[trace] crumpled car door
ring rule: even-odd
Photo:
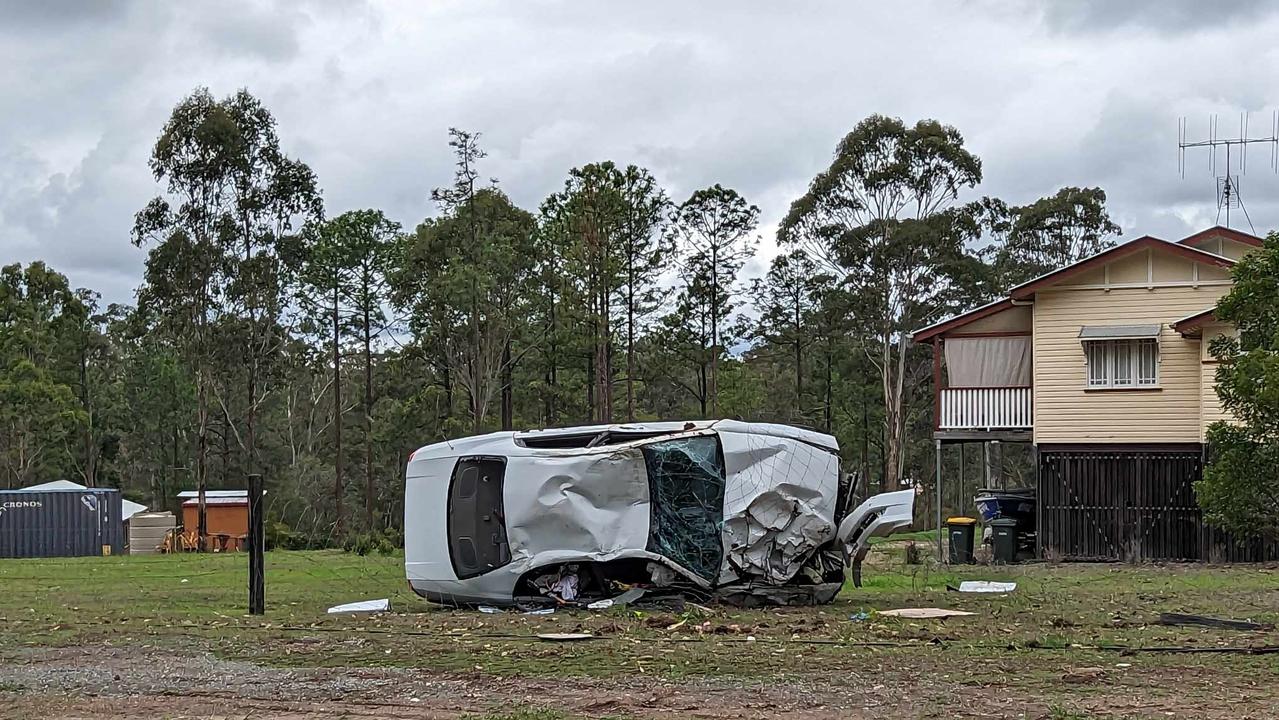
[[[837,537],[843,546],[846,560],[853,569],[854,584],[860,587],[860,565],[870,548],[870,538],[888,536],[912,525],[916,490],[904,490],[875,495],[861,504],[842,521],[837,532]]]

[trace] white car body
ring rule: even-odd
[[[529,577],[542,570],[573,563],[596,564],[610,572],[617,562],[654,563],[668,569],[685,585],[713,594],[725,588],[781,587],[809,583],[815,556],[837,548],[845,559],[859,559],[869,538],[910,525],[914,491],[879,495],[846,516],[842,513],[838,445],[832,436],[788,426],[721,420],[611,425],[523,432],[501,432],[428,445],[415,452],[408,463],[405,496],[405,571],[413,591],[433,601],[451,604],[513,604]],[[834,573],[828,561],[824,566],[828,582]]]

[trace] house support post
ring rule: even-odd
[[[937,558],[940,565],[944,560],[943,549],[944,531],[942,521],[942,441],[938,438],[935,442],[935,483],[936,505],[935,510],[937,526]]]
[[[989,488],[993,488],[990,448],[990,441],[983,441],[983,455],[984,471],[985,487]]]
[[[1033,467],[1033,476],[1035,480],[1036,511],[1035,556],[1039,559],[1043,559],[1043,547],[1044,525],[1043,513],[1042,490],[1040,460],[1038,445],[1031,444],[1031,456]]]
[[[940,338],[935,337],[932,343],[933,365],[934,414],[934,428],[939,430],[940,426],[942,381],[941,376],[941,351]]]

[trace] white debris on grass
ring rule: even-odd
[[[972,616],[976,613],[964,611],[935,608],[905,608],[878,612],[880,615],[913,619],[942,619],[951,617]]]
[[[356,613],[377,613],[390,611],[390,603],[389,599],[372,600],[355,602],[343,604],[331,607],[327,610],[328,614]]]
[[[959,584],[959,591],[969,593],[1008,593],[1014,591],[1018,585],[1014,582],[978,581],[964,581]]]

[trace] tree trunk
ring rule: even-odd
[[[600,340],[597,346],[596,372],[597,384],[597,398],[598,407],[597,420],[602,423],[608,423],[612,421],[611,368],[611,341],[609,304],[608,300],[609,292],[601,274],[601,285],[598,299],[600,320],[599,324]]]
[[[897,405],[894,395],[895,385],[892,351],[892,340],[888,330],[882,330],[881,335],[881,378],[885,415],[883,423],[884,445],[884,467],[881,479],[881,490],[887,492],[894,488],[897,478],[893,477],[897,463],[897,455],[899,451],[895,429],[897,425],[895,416]]]
[[[208,437],[208,406],[206,370],[202,368],[198,371],[197,384],[197,453],[196,476],[198,500],[197,527],[198,550],[203,553],[206,549],[207,527],[207,459]]]
[[[635,330],[635,289],[634,252],[628,252],[627,311],[626,386],[627,422],[635,422],[635,405],[634,382],[635,369],[634,354]]]
[[[514,425],[513,418],[513,376],[511,342],[507,339],[503,347],[501,380],[502,384],[501,393],[501,421],[503,430],[512,430]]]
[[[249,307],[249,335],[247,343],[247,356],[248,366],[246,428],[245,440],[247,457],[245,470],[247,474],[257,473],[257,456],[255,431],[256,427],[256,390],[258,366],[260,358],[258,343],[258,318],[255,310]],[[245,257],[246,265],[252,261],[252,235],[246,215],[244,222],[245,242]],[[253,297],[251,290],[249,297]]]
[[[802,405],[803,379],[802,346],[802,311],[800,298],[797,293],[794,299],[794,342],[795,364],[796,397],[795,402],[795,415],[797,419],[803,417]]]
[[[230,426],[230,421],[225,412],[220,415],[220,485],[224,488],[229,487],[230,453],[230,448],[229,441],[231,433]]]
[[[828,336],[826,340],[826,368],[824,410],[824,429],[829,435],[832,431],[833,401],[833,339]]]
[[[712,241],[711,248],[711,309],[711,342],[710,375],[708,391],[710,398],[710,408],[712,416],[718,418],[718,365],[719,355],[718,338],[719,306],[720,301],[718,284],[719,280],[717,258],[717,245]]]
[[[79,356],[80,364],[79,371],[81,391],[81,402],[86,415],[83,438],[85,455],[85,464],[84,477],[86,486],[90,488],[96,487],[96,455],[93,440],[93,412],[88,385],[87,360],[87,353],[84,344],[85,339],[82,337]]]
[[[363,310],[365,390],[364,395],[365,465],[365,504],[366,526],[371,532],[373,528],[374,506],[373,443],[372,430],[373,385],[371,355],[371,321],[369,308],[366,301]]]
[[[333,296],[332,323],[333,385],[334,441],[335,449],[334,461],[335,479],[334,489],[335,535],[341,535],[343,520],[343,496],[344,492],[343,471],[342,420],[341,367],[339,298],[340,286],[335,282]]]
[[[547,365],[545,379],[547,390],[544,400],[545,412],[544,422],[549,426],[553,426],[557,421],[558,413],[557,403],[558,381],[557,373],[558,367],[557,318],[556,313],[555,288],[551,287],[548,296],[549,309],[548,348],[546,357]],[[557,269],[552,266],[552,279]]]

